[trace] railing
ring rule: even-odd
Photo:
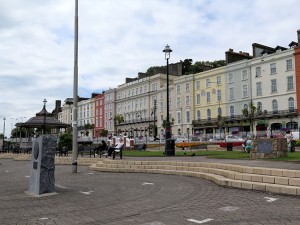
[[[123,125],[132,124],[139,123],[152,122],[157,121],[157,117],[153,118],[154,117],[147,117],[145,118],[140,118],[128,120],[126,120],[119,125]]]
[[[193,120],[192,123],[194,126],[201,125],[199,126],[210,125],[218,125],[218,123],[225,123],[234,122],[245,121],[249,121],[249,117],[245,117],[244,115],[232,115],[230,116],[218,118],[211,118],[207,119]],[[281,110],[269,111],[265,110],[261,112],[257,112],[253,118],[255,121],[255,119],[259,119],[277,117],[286,117],[290,118],[294,117],[298,115],[298,110],[296,109],[290,109],[288,110]]]

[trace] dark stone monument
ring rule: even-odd
[[[28,194],[35,196],[38,196],[49,193],[53,193],[55,189],[55,179],[54,175],[55,169],[55,156],[56,144],[57,140],[55,136],[51,135],[41,135],[33,142],[32,147],[32,152],[31,169],[30,182]]]

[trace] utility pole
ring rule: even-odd
[[[74,74],[73,95],[73,119],[72,123],[73,127],[73,133],[72,154],[72,173],[77,173],[77,162],[78,148],[78,144],[77,139],[78,133],[77,122],[78,124],[77,118],[78,98],[78,0],[75,0],[75,31],[74,38],[75,36],[74,43]]]
[[[3,121],[4,121],[3,132],[3,152],[5,149],[5,122],[6,118],[4,116]]]
[[[153,109],[154,117],[154,137],[156,140],[157,136],[156,121],[156,115],[157,105],[157,101],[155,98],[154,103],[154,111]]]

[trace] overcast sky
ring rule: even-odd
[[[173,49],[169,63],[174,63],[190,57],[194,62],[200,61],[225,59],[225,51],[232,47],[236,51],[244,51],[252,54],[251,43],[258,43],[274,47],[278,45],[287,46],[292,41],[297,41],[296,31],[300,29],[299,0],[144,0],[79,0],[79,88],[78,92],[81,97],[90,97],[92,92],[100,92],[109,88],[114,88],[125,82],[125,77],[136,77],[138,72],[145,72],[150,66],[161,66],[166,64],[162,51],[167,43]],[[47,110],[52,112],[56,100],[64,101],[67,97],[73,97],[74,35],[74,10],[75,0],[0,0],[0,133],[3,133],[4,117],[6,117],[6,126],[5,133],[7,137],[17,120],[24,122],[33,116],[42,109],[44,97],[47,101]]]

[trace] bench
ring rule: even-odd
[[[30,147],[22,147],[21,149],[20,147],[20,152],[22,152],[24,154],[31,154],[32,148]]]
[[[102,155],[106,155],[107,158],[108,148],[108,147],[107,145],[105,149],[102,149],[102,146],[94,148],[94,154],[98,154],[101,159]]]
[[[145,151],[146,151],[147,146],[144,146],[144,144],[137,144],[139,145],[134,145],[134,150]]]
[[[21,152],[21,151],[20,147],[16,146],[18,147],[13,147],[12,149],[12,153],[15,154],[20,154]]]
[[[84,153],[88,153],[90,155],[90,159],[92,155],[93,155],[95,159],[95,150],[90,146],[81,146],[78,150],[78,155],[80,154],[83,158]]]
[[[68,156],[68,148],[65,146],[61,147],[57,147],[56,150],[56,156],[58,153],[58,156],[64,156],[62,155],[67,156]]]

